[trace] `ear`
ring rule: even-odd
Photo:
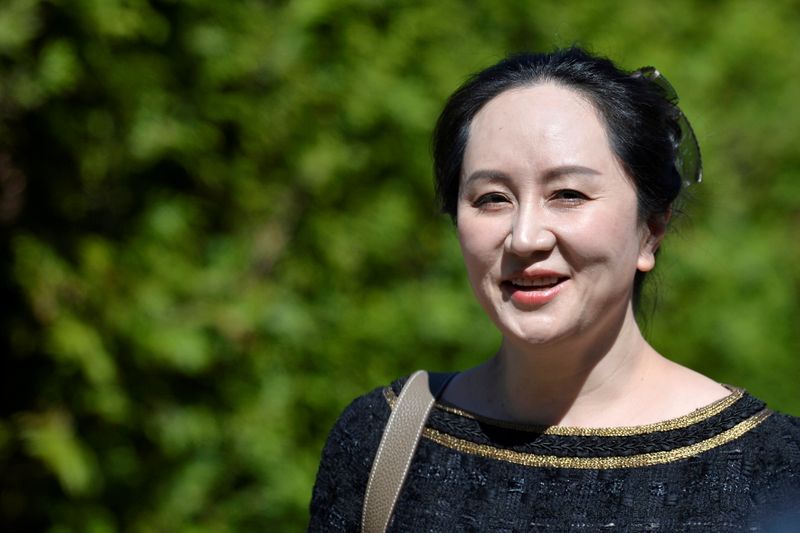
[[[654,268],[656,260],[655,256],[661,242],[665,235],[668,224],[671,217],[671,208],[662,214],[652,216],[642,228],[642,237],[640,243],[640,250],[637,262],[637,270],[644,272],[648,272]]]

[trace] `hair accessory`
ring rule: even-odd
[[[661,72],[651,65],[641,68],[633,73],[634,76],[642,77],[655,84],[661,91],[665,99],[671,103],[676,113],[675,118],[681,130],[681,138],[678,150],[676,165],[683,181],[685,186],[702,182],[703,173],[701,153],[695,133],[688,120],[678,105],[679,100],[676,90]]]

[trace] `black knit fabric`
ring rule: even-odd
[[[800,532],[800,419],[775,412],[737,438],[687,458],[649,466],[595,469],[525,466],[502,458],[502,450],[564,458],[635,457],[656,452],[668,452],[707,441],[740,424],[745,424],[764,413],[764,403],[747,394],[718,413],[681,428],[627,436],[583,436],[547,434],[536,428],[510,428],[435,408],[426,427],[464,442],[479,444],[501,452],[491,458],[458,450],[422,437],[388,529],[397,532],[494,531],[746,531]],[[339,418],[325,446],[311,503],[310,531],[359,531],[363,498],[373,458],[391,409],[384,390],[378,389],[355,400]],[[404,380],[397,381],[391,387],[397,394]]]

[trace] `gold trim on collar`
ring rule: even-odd
[[[613,469],[643,467],[668,463],[688,458],[730,442],[740,437],[757,426],[772,414],[769,409],[765,409],[733,427],[715,436],[697,443],[667,451],[652,452],[629,456],[595,457],[564,457],[518,452],[475,443],[452,436],[427,427],[423,430],[423,436],[443,446],[465,453],[532,467],[568,468],[581,469]]]
[[[436,408],[456,415],[501,427],[550,435],[571,436],[605,436],[614,437],[640,435],[653,432],[663,432],[683,428],[707,419],[718,414],[732,405],[744,396],[744,390],[739,388],[725,386],[731,390],[730,394],[704,407],[699,408],[685,415],[660,422],[636,426],[626,426],[602,428],[589,428],[565,426],[535,426],[516,424],[492,419],[473,414],[451,406],[437,402]],[[391,387],[385,387],[384,396],[392,409],[397,398]]]

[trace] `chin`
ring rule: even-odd
[[[558,327],[558,324],[553,320],[548,320],[539,316],[534,320],[516,321],[516,323],[496,322],[496,324],[503,334],[505,338],[515,343],[523,343],[530,346],[545,346],[557,343],[570,335],[570,333]]]

